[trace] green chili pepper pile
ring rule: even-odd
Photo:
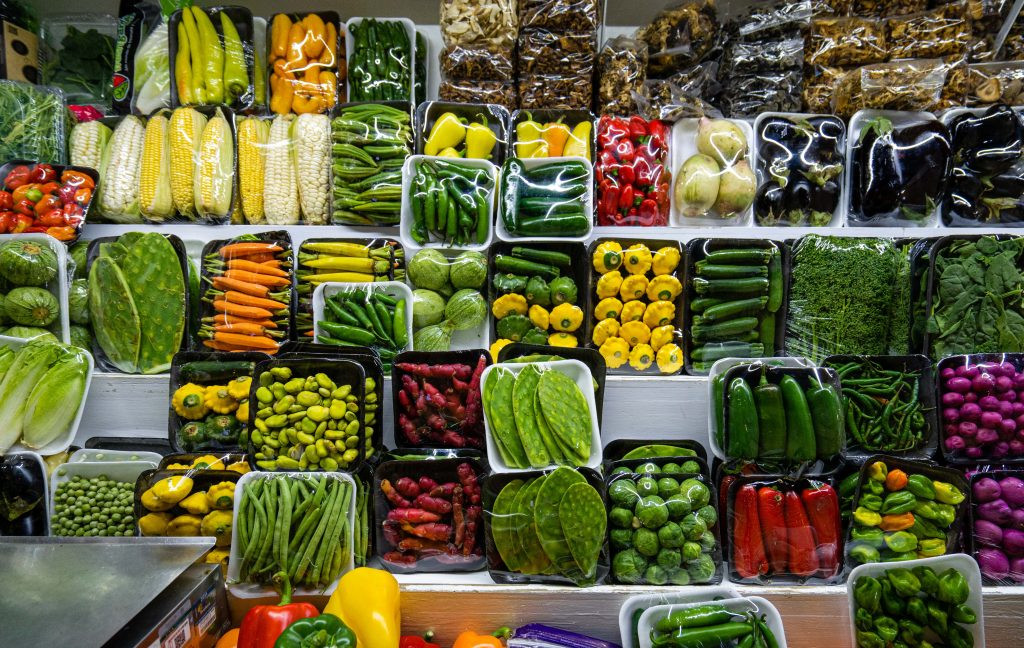
[[[332,120],[333,222],[360,225],[393,225],[399,222],[401,209],[402,169],[406,157],[411,154],[412,131],[409,111],[379,104],[362,104],[340,108],[336,117]]]
[[[415,164],[410,200],[413,213],[412,237],[420,246],[434,240],[449,246],[481,245],[487,242],[491,218],[490,194],[494,188],[494,177],[490,171],[447,160],[437,159],[426,159]]]
[[[402,22],[391,20],[377,20],[373,18],[364,18],[360,23],[349,26],[350,37],[354,39],[354,50],[348,63],[349,101],[413,100],[412,67],[414,63],[412,54],[413,50],[408,31]]]
[[[885,463],[876,460],[867,467],[867,478],[862,481],[859,498],[853,511],[850,540],[847,544],[847,556],[856,563],[891,562],[938,556],[946,553],[948,534],[955,532],[954,526],[959,514],[959,507],[966,495],[949,482],[937,481],[922,472],[906,472],[898,468],[888,469]]]
[[[869,451],[895,452],[913,449],[922,443],[927,433],[927,424],[924,412],[924,406],[919,397],[920,371],[885,369],[870,360],[848,362],[834,367],[840,376],[846,424],[850,446]]]
[[[408,305],[405,299],[393,297],[371,287],[366,290],[346,290],[325,297],[324,319],[317,322],[318,331],[317,342],[338,346],[368,346],[376,349],[386,370],[390,370],[390,363],[396,354],[409,346],[407,323]]]
[[[706,646],[735,646],[741,648],[777,648],[778,642],[765,620],[765,615],[752,611],[741,614],[731,611],[721,604],[711,603],[703,605],[677,610],[658,620],[650,635],[653,648],[700,648]]]
[[[884,648],[895,645],[929,647],[933,645],[944,645],[953,648],[973,648],[974,638],[970,626],[978,622],[976,611],[966,604],[970,594],[970,588],[965,576],[952,567],[938,573],[929,566],[920,565],[912,569],[891,568],[878,577],[864,576],[857,579],[852,587],[855,606],[854,619],[858,648]]]

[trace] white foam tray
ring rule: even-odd
[[[765,615],[765,622],[775,638],[779,648],[786,648],[787,644],[782,619],[777,609],[766,599],[757,596],[747,597],[728,598],[717,601],[708,600],[710,598],[702,595],[701,600],[680,604],[672,604],[655,606],[647,609],[640,617],[638,625],[639,648],[652,648],[651,632],[657,621],[677,610],[691,608],[709,604],[718,604],[735,613],[741,614],[751,611]]]
[[[254,479],[310,479],[316,477],[328,477],[349,483],[352,490],[352,495],[346,515],[348,522],[348,535],[347,544],[349,551],[339,576],[323,591],[306,587],[294,587],[293,592],[295,596],[329,595],[336,589],[341,576],[354,568],[354,527],[356,511],[355,480],[347,473],[335,472],[272,472],[252,471],[242,475],[236,485],[236,497],[232,512],[232,529],[238,529],[238,515],[245,486]],[[226,577],[228,587],[233,595],[242,598],[254,598],[265,597],[275,591],[272,587],[253,583],[240,583],[241,550],[238,532],[233,532]]]
[[[48,514],[52,525],[55,515],[55,495],[59,486],[77,476],[84,478],[93,478],[104,475],[115,481],[127,483],[134,485],[140,475],[147,470],[155,469],[157,464],[153,462],[141,461],[112,461],[110,462],[87,462],[65,463],[58,466],[51,474],[49,480],[49,491]]]
[[[412,20],[402,17],[374,17],[379,21],[400,22],[405,27],[410,43],[410,74],[409,101],[415,108],[414,97],[414,91],[416,79],[415,69],[416,51],[416,25]],[[346,62],[352,61],[355,47],[355,40],[352,36],[351,25],[360,23],[369,17],[353,16],[342,24],[344,31],[343,35],[346,53]],[[346,79],[347,96],[351,97],[351,74],[347,74]],[[269,84],[268,86],[268,97],[269,95]]]
[[[0,235],[0,244],[10,240],[34,241],[42,244],[52,249],[57,258],[57,276],[45,287],[57,298],[59,309],[59,314],[55,323],[59,323],[60,329],[58,337],[65,344],[70,344],[70,328],[69,305],[70,279],[67,270],[68,255],[66,246],[56,239],[48,235],[40,233],[25,233],[23,234],[6,234]],[[21,339],[0,335],[0,343],[6,340]],[[16,324],[8,323],[0,327],[0,330]]]
[[[586,364],[572,359],[548,362],[530,363],[512,363],[491,365],[485,369],[481,376],[481,393],[485,393],[487,381],[497,371],[509,371],[516,375],[527,366],[533,365],[542,371],[551,370],[559,371],[575,381],[581,391],[587,404],[591,421],[591,451],[589,459],[583,466],[599,471],[602,460],[602,445],[599,426],[597,418],[592,375]],[[542,467],[529,467],[521,469],[508,467],[502,458],[492,434],[486,413],[488,408],[486,398],[483,402],[485,414],[484,421],[487,458],[493,473],[512,473],[527,472],[557,466],[553,463]]]
[[[146,451],[107,450],[80,448],[71,454],[67,463],[100,462],[147,461],[158,465],[163,458],[159,453]]]
[[[712,210],[708,215],[698,218],[684,218],[675,202],[674,186],[681,165],[689,158],[698,152],[696,142],[698,118],[682,118],[672,126],[669,161],[672,180],[669,188],[670,200],[670,210],[669,225],[675,227],[701,227],[748,226],[752,223],[753,203],[743,211],[727,218],[719,218]],[[751,122],[747,120],[731,119],[744,133],[747,139],[747,154],[745,158],[754,170],[752,155],[754,134]]]
[[[494,238],[495,197],[498,190],[498,168],[488,160],[453,158],[447,158],[438,156],[412,155],[407,157],[402,169],[402,189],[400,227],[400,239],[405,248],[418,248],[425,247],[443,249],[449,247],[434,239],[434,235],[428,232],[428,242],[423,245],[418,244],[412,237],[412,229],[414,217],[411,203],[412,191],[412,184],[415,174],[415,165],[422,160],[432,160],[453,161],[470,168],[485,169],[493,178],[492,189],[487,192],[488,210],[490,221],[487,238],[484,243],[464,245],[456,249],[486,252]]]
[[[620,645],[624,648],[640,648],[633,640],[633,616],[636,611],[655,606],[674,605],[712,601],[718,599],[738,598],[739,594],[733,585],[721,585],[717,586],[700,587],[689,590],[669,592],[661,594],[645,594],[631,596],[623,603],[619,611]]]
[[[505,228],[504,219],[501,214],[503,210],[499,208],[495,228],[496,235],[501,241],[512,242],[530,241],[535,242],[549,241],[558,242],[585,242],[590,238],[594,227],[594,172],[592,162],[582,157],[563,156],[559,157],[539,158],[525,158],[519,160],[527,171],[554,163],[573,161],[581,163],[587,168],[587,190],[584,196],[584,213],[590,216],[587,230],[583,235],[572,237],[550,236],[524,236],[512,234]]]
[[[412,292],[405,283],[397,281],[387,281],[383,282],[358,283],[338,282],[329,282],[320,284],[313,292],[314,330],[315,336],[319,336],[321,332],[320,323],[325,320],[326,298],[338,293],[360,290],[385,294],[398,300],[406,302],[405,322],[408,344],[398,351],[411,350],[413,337],[412,322]]]

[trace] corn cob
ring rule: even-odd
[[[165,221],[173,215],[173,204],[171,199],[170,178],[170,164],[168,130],[168,120],[164,111],[150,117],[146,125],[139,184],[139,205],[142,216],[148,220],[159,222]]]
[[[192,108],[178,108],[172,112],[169,129],[172,202],[177,212],[183,216],[194,218],[195,214],[193,191],[194,168],[200,139],[207,122],[206,117]]]
[[[101,188],[98,205],[101,215],[108,220],[119,223],[141,223],[138,195],[142,150],[145,137],[145,129],[141,119],[130,115],[125,117],[113,132],[104,150],[100,168]]]
[[[241,210],[246,221],[251,224],[265,223],[264,206],[265,149],[269,135],[270,125],[268,121],[253,117],[240,120],[237,130],[238,184]]]
[[[265,158],[264,191],[264,209],[267,222],[274,225],[284,225],[297,224],[299,220],[299,204],[297,194],[297,186],[296,171],[291,154],[290,130],[294,115],[286,114],[275,117],[270,128]]]
[[[331,147],[330,119],[326,114],[300,114],[295,120],[292,131],[294,162],[297,174],[299,199],[304,222],[317,225],[326,224],[328,220],[330,195],[328,186],[330,181]]]
[[[202,132],[194,174],[193,185],[196,212],[201,216],[218,220],[230,216],[232,192],[234,178],[233,157],[234,147],[230,126],[219,108],[216,113],[207,123]]]
[[[69,150],[70,164],[74,166],[82,166],[99,170],[102,159],[103,151],[112,133],[110,128],[98,121],[91,121],[76,124],[72,129],[69,138],[68,146]]]

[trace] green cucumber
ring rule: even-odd
[[[786,452],[786,458],[790,460],[800,462],[813,460],[816,456],[816,447],[815,432],[807,399],[803,389],[797,380],[791,375],[785,375],[780,382],[786,414],[787,433]]]
[[[728,391],[728,446],[727,453],[730,458],[736,458],[752,460],[757,458],[759,446],[759,437],[758,416],[753,393],[745,379],[738,377],[731,381]]]

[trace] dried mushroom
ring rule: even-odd
[[[965,2],[953,2],[940,8],[914,14],[893,17],[886,20],[887,38],[890,45],[890,54],[893,59],[916,58],[932,58],[941,56],[966,54],[970,43],[971,33],[971,26],[966,14],[967,8]]]
[[[537,108],[560,109],[590,109],[592,97],[592,81],[590,76],[583,77],[575,76],[560,77],[556,76],[529,76],[520,78],[518,86],[519,90],[520,107],[526,109]]]
[[[443,79],[439,86],[439,100],[458,103],[487,103],[501,105],[513,111],[517,106],[516,84],[498,81],[478,80],[469,80],[463,81],[451,79]]]
[[[467,79],[480,79],[510,82],[514,79],[514,67],[511,59],[502,53],[494,52],[484,49],[474,49],[453,45],[445,49],[440,56],[440,63],[442,75],[448,78]]]
[[[842,66],[859,65],[885,61],[888,57],[888,53],[883,23],[877,20],[854,17],[816,17],[811,22],[809,41],[805,51],[805,60],[810,65]]]
[[[1006,63],[987,63],[968,66],[967,91],[967,105],[972,106],[985,105],[995,103],[1005,103],[1011,105],[1024,105],[1024,63],[1016,62]]]
[[[534,75],[539,74],[588,76],[592,74],[596,52],[595,34],[591,32],[581,33],[569,33],[553,32],[541,29],[529,29],[520,31],[519,40],[519,74]]]
[[[515,47],[515,38],[518,28],[517,14],[514,0],[442,0],[440,8],[440,26],[442,37],[446,46],[459,45],[474,48],[483,48],[496,53],[510,52]]]
[[[925,111],[937,110],[949,67],[947,63],[940,59],[923,60],[919,59],[869,65],[851,73],[846,77],[859,77],[859,105],[851,106],[855,110],[861,108],[884,110]],[[849,107],[837,104],[837,113],[842,114],[849,112]]]
[[[928,6],[928,0],[853,0],[850,13],[860,16],[892,16],[919,12],[925,10]]]
[[[779,40],[761,40],[749,42],[737,41],[731,42],[726,48],[724,59],[725,66],[738,73],[747,73],[765,70],[782,70],[792,68],[802,68],[804,52],[804,38],[788,38]]]
[[[519,0],[520,28],[539,28],[575,32],[595,31],[601,26],[600,3],[596,0]]]
[[[751,6],[746,14],[737,19],[736,33],[745,40],[761,40],[774,37],[789,37],[795,35],[801,35],[807,31],[812,13],[812,2],[808,0],[785,0],[767,6],[759,3]]]
[[[722,109],[728,117],[740,118],[753,117],[762,112],[798,112],[800,108],[799,94],[802,76],[800,68],[787,71],[771,71],[740,75],[730,75],[728,88],[723,94],[721,100]]]
[[[720,28],[713,0],[683,0],[683,2],[667,8],[658,14],[649,25],[638,30],[637,37],[647,43],[649,51],[648,75],[665,76],[680,68],[693,64],[703,59],[718,42]]]
[[[811,113],[831,113],[832,97],[838,83],[848,70],[838,67],[819,66],[805,71],[802,98],[803,111]]]
[[[642,91],[646,77],[647,57],[647,47],[645,43],[624,36],[606,41],[598,56],[599,79],[598,84],[598,106],[603,114],[624,115],[635,113],[635,101],[633,95]]]

